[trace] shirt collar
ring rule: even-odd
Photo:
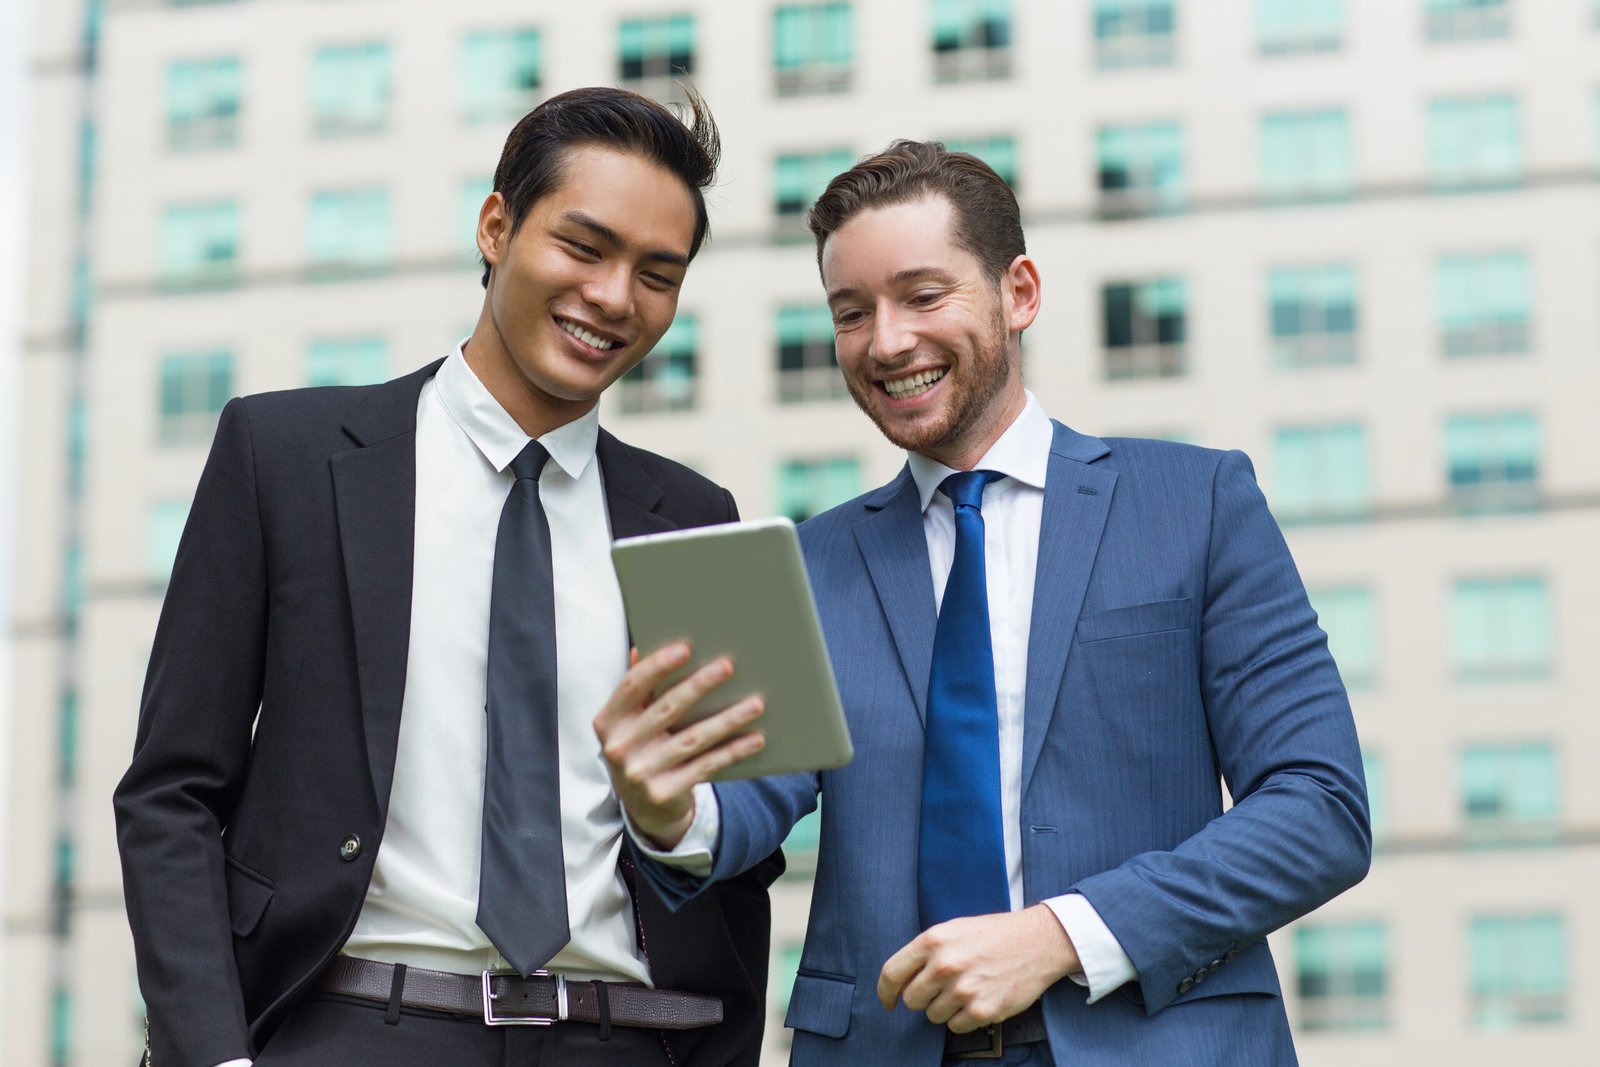
[[[530,439],[481,382],[466,361],[463,352],[463,342],[459,343],[441,366],[434,380],[441,404],[451,419],[469,438],[495,470],[503,472],[527,444]],[[578,479],[594,456],[599,428],[599,407],[598,403],[584,415],[543,435],[538,439],[548,450],[552,459],[571,479]]]
[[[1053,426],[1030,390],[1025,392],[1026,402],[1023,410],[976,465],[974,469],[995,470],[1019,483],[1042,490],[1045,485],[1049,451],[1053,440]],[[931,458],[913,452],[908,454],[909,467],[920,494],[921,509],[925,512],[943,480],[957,471]]]

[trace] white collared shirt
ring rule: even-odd
[[[421,392],[418,405],[415,546],[409,650],[392,792],[384,834],[362,911],[342,951],[349,955],[465,974],[507,966],[476,923],[486,742],[485,697],[487,634],[495,541],[502,507],[513,481],[508,465],[530,439],[471,371],[459,345]],[[617,866],[623,821],[590,723],[626,670],[627,635],[621,599],[609,558],[611,535],[596,450],[598,409],[539,438],[551,455],[538,484],[551,535],[556,617],[561,815],[571,941],[547,966],[575,977],[649,982],[648,968],[637,948],[631,898]]]

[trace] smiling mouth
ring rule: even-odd
[[[554,320],[560,328],[587,346],[598,351],[608,351],[620,346],[621,342],[605,338],[591,332],[576,323],[557,317]]]
[[[946,375],[948,369],[943,368],[921,372],[898,380],[884,380],[879,383],[887,394],[893,399],[907,399],[923,394]]]

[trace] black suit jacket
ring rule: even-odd
[[[289,391],[233,400],[225,409],[181,540],[154,643],[141,706],[134,759],[114,795],[127,906],[155,1061],[163,1067],[207,1067],[259,1048],[349,936],[361,908],[385,827],[406,673],[414,551],[416,410],[420,391],[439,363],[382,386]],[[653,976],[661,987],[714,993],[724,999],[725,1021],[717,1027],[671,1035],[680,1062],[697,1067],[757,1064],[763,1019],[770,917],[766,887],[783,868],[778,854],[694,909],[668,913],[651,892],[634,895]],[[736,519],[731,495],[683,466],[623,444],[602,430],[597,447],[613,534],[619,537]]]

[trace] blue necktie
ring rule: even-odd
[[[996,471],[970,471],[950,475],[940,486],[954,506],[956,536],[953,560],[937,621],[927,704],[919,846],[919,907],[924,928],[956,917],[1010,911],[1009,885],[1004,855],[996,692],[985,573],[984,524],[980,505],[985,485],[1003,476]]]
[[[487,658],[487,746],[477,924],[516,971],[525,976],[548,961],[570,941],[560,820],[555,617],[550,531],[540,497],[538,480],[548,458],[547,450],[534,440],[510,463],[515,478],[499,519],[493,567]]]

